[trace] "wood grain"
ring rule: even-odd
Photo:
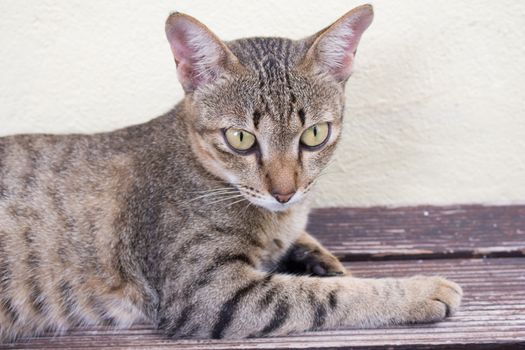
[[[75,349],[92,348],[131,349],[297,349],[375,349],[379,348],[398,349],[514,349],[525,348],[525,258],[499,258],[497,259],[458,259],[356,262],[347,264],[356,276],[369,277],[404,276],[419,274],[438,274],[452,279],[461,284],[465,292],[464,302],[458,314],[441,323],[422,325],[401,326],[382,329],[341,329],[330,331],[302,333],[283,337],[252,339],[239,341],[187,340],[168,340],[159,332],[146,325],[139,325],[126,330],[84,329],[75,330],[62,337],[41,337],[22,342],[0,345],[0,349]]]
[[[410,207],[389,209],[381,207],[369,208],[328,208],[314,210],[309,221],[309,230],[331,251],[341,259],[346,261],[367,260],[450,258],[495,257],[508,257],[525,256],[525,206],[501,206],[495,207],[473,206],[432,207]]]

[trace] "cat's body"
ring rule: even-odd
[[[155,291],[166,282],[160,279],[169,274],[176,284],[175,276],[184,271],[186,288],[203,272],[198,270],[214,263],[214,241],[227,242],[229,256],[238,257],[248,248],[251,255],[257,255],[258,268],[269,269],[298,237],[306,223],[307,210],[301,205],[286,213],[268,213],[244,202],[231,205],[233,201],[195,200],[206,190],[226,185],[210,175],[196,162],[183,138],[174,130],[184,130],[183,119],[178,118],[175,111],[146,124],[114,132],[89,136],[79,135],[58,136],[44,135],[22,135],[0,138],[1,163],[0,202],[0,252],[2,331],[15,320],[20,324],[12,329],[32,331],[33,326],[44,329],[48,326],[66,329],[77,323],[86,324],[109,323],[126,326],[143,316],[155,320],[160,296]],[[240,215],[230,216],[233,211]]]
[[[243,39],[221,46],[210,33],[192,18],[176,14],[169,18],[167,31],[187,97],[169,113],[145,124],[97,135],[22,135],[0,138],[0,339],[87,324],[108,324],[124,326],[148,319],[175,337],[240,337],[278,334],[343,325],[374,326],[396,323],[440,320],[459,305],[462,290],[454,283],[435,277],[371,280],[343,277],[325,277],[346,273],[340,263],[304,231],[309,207],[304,197],[336,145],[342,121],[344,79],[331,81],[330,75],[311,72],[312,60],[306,60],[321,34],[301,42],[284,39]],[[257,135],[252,154],[221,143],[228,139],[227,122]],[[324,124],[331,128],[321,145],[298,151],[295,141],[311,123]],[[365,7],[347,15],[354,31],[363,31],[369,24],[358,25],[371,8]],[[188,60],[189,50],[209,50],[196,56],[203,62]],[[204,41],[184,47],[186,33]],[[291,275],[275,272],[291,270],[321,276]],[[308,136],[314,141],[320,130]],[[243,135],[236,141],[242,147]]]

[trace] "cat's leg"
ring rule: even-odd
[[[308,330],[328,329],[340,326],[365,327],[374,327],[392,324],[438,321],[453,313],[461,302],[462,290],[457,284],[439,277],[417,277],[397,279],[364,279],[349,277],[335,277],[325,278],[265,273],[254,269],[246,255],[226,256],[219,262],[200,273],[196,279],[189,279],[185,282],[169,283],[162,290],[163,297],[161,302],[159,327],[165,330],[168,335],[174,337],[217,338],[237,338],[281,335]]]
[[[285,272],[297,274],[306,274],[324,277],[351,275],[337,258],[318,242],[316,239],[306,232],[303,232],[298,239],[294,242],[280,262],[278,269],[279,272]]]

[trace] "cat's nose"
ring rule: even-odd
[[[283,204],[288,202],[293,196],[296,192],[294,191],[286,194],[284,194],[276,192],[272,192],[273,197],[280,203]]]

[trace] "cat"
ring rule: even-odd
[[[332,254],[305,231],[308,213],[308,193],[333,154],[341,134],[345,98],[344,89],[354,64],[357,44],[374,17],[371,5],[363,5],[350,11],[334,23],[306,39],[252,38],[223,42],[198,20],[181,13],[172,13],[166,21],[166,33],[186,97],[169,112],[149,122],[106,133],[87,135],[17,135],[0,138],[0,339],[5,340],[52,331],[60,333],[72,327],[94,325],[125,327],[138,322],[151,322],[174,338],[238,338],[280,335],[307,330],[327,329],[341,326],[375,327],[393,324],[439,321],[457,310],[463,292],[457,284],[440,277],[366,279],[354,278]]]

